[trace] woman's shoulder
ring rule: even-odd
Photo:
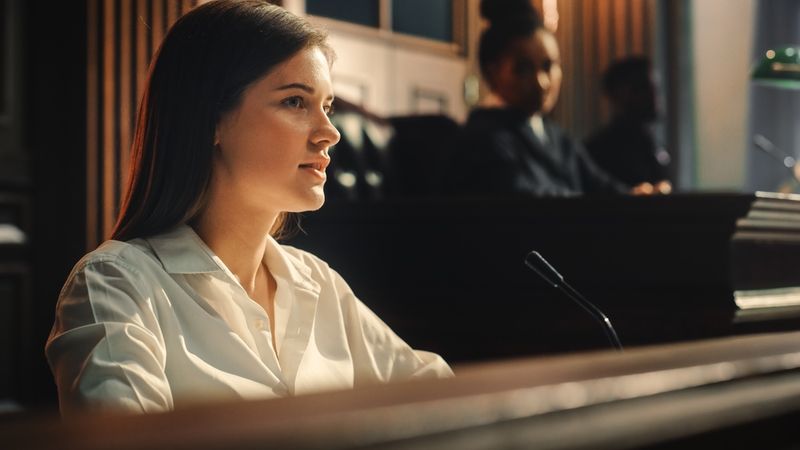
[[[64,297],[69,292],[77,286],[86,286],[86,280],[114,280],[115,286],[137,286],[137,289],[145,289],[153,279],[153,269],[160,270],[158,261],[148,247],[145,241],[139,239],[127,242],[112,240],[105,241],[94,250],[83,256],[73,267],[62,288],[60,297]]]
[[[111,264],[135,272],[139,272],[143,267],[159,263],[152,250],[145,239],[136,239],[129,241],[107,240],[100,245],[94,250],[83,256],[75,265],[73,272],[84,270],[88,267],[95,267],[104,264]]]

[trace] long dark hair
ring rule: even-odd
[[[478,57],[480,69],[485,80],[491,84],[490,70],[491,66],[504,56],[509,49],[510,44],[517,39],[528,37],[544,26],[541,19],[529,0],[481,0],[480,13],[489,22],[489,26],[481,35],[479,42],[479,52]]]
[[[152,63],[146,89],[138,113],[137,125],[131,152],[132,162],[128,187],[112,237],[118,240],[126,240],[160,233],[182,223],[190,222],[204,206],[211,175],[215,128],[223,115],[237,107],[246,88],[255,81],[302,49],[315,46],[320,47],[331,58],[325,34],[304,20],[276,6],[257,0],[218,0],[201,5],[180,18],[168,32]],[[279,234],[287,217],[282,214],[271,234]]]

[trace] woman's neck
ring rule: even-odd
[[[241,284],[248,293],[254,292],[259,279],[265,275],[262,263],[268,239],[269,233],[278,217],[277,213],[254,213],[244,208],[240,208],[230,202],[214,201],[213,195],[209,202],[197,218],[193,221],[192,225],[196,232],[206,244],[225,264],[234,275],[238,277]]]

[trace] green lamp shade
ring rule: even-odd
[[[754,69],[752,73],[752,80],[757,84],[781,88],[796,89],[800,90],[800,47],[789,46],[780,48],[767,50],[765,56]]]

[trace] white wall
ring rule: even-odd
[[[394,44],[387,39],[371,39],[334,29],[329,29],[329,41],[337,54],[337,59],[333,67],[332,76],[336,95],[355,103],[361,104],[371,111],[382,116],[428,113],[445,113],[458,120],[464,120],[467,110],[463,96],[463,84],[467,71],[467,60],[462,57],[434,54],[427,51]]]
[[[751,55],[756,0],[692,0],[692,38],[694,43],[696,140],[695,157],[695,188],[702,190],[741,190],[745,184],[746,149],[750,140],[747,134],[749,75],[752,66]]]

